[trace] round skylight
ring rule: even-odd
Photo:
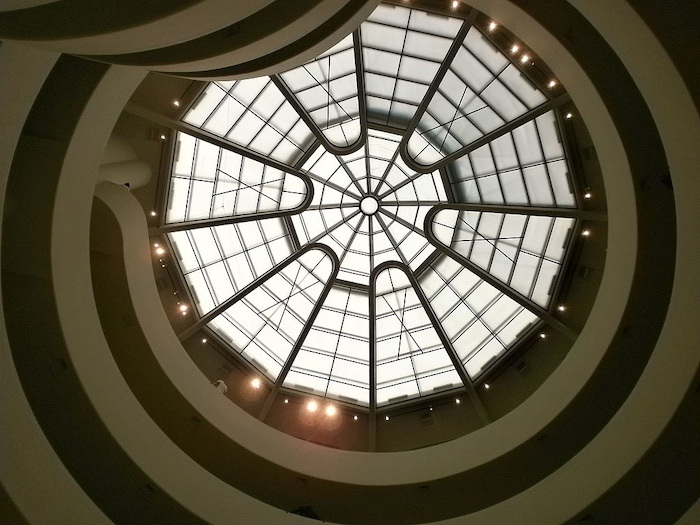
[[[569,100],[562,91],[531,80],[519,53],[499,49],[488,30],[479,28],[474,15],[465,19],[435,15],[401,6],[381,5],[356,32],[308,64],[272,77],[209,83],[189,107],[179,125],[164,226],[197,310],[198,320],[181,338],[205,328],[274,383],[273,396],[282,388],[304,391],[374,409],[405,400],[458,389],[474,392],[473,383],[523,338],[539,334],[542,323],[570,336],[570,331],[552,315],[552,305],[573,231],[578,228],[577,201],[560,133],[558,107]]]

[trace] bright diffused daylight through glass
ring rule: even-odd
[[[498,49],[492,40],[502,27],[488,19],[478,26],[473,17],[437,16],[403,6],[380,5],[360,29],[305,65],[271,77],[210,82],[185,111],[175,146],[163,225],[191,296],[197,322],[182,337],[204,327],[274,385],[272,396],[282,387],[373,409],[446,391],[474,390],[473,383],[524,337],[538,338],[543,325],[566,331],[552,313],[552,303],[577,223],[577,202],[559,126],[561,106],[569,100],[545,77],[538,86],[524,74],[533,61],[510,42]],[[306,408],[314,412],[322,406],[313,400]]]

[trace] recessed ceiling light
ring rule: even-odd
[[[526,54],[522,56],[520,60],[521,60],[521,63],[527,63],[525,62],[529,61],[529,56]]]
[[[354,415],[353,418],[353,420],[357,421],[358,420],[358,416],[356,415]]]
[[[484,386],[485,389],[489,389],[490,387],[491,386],[487,383],[485,383]]]
[[[548,87],[551,88],[555,87],[557,83],[555,80],[550,80],[549,84],[548,82]]]
[[[590,230],[586,229],[581,232],[582,236],[586,237],[590,236],[591,232]]]
[[[461,402],[462,401],[458,398],[456,398],[455,401],[456,404],[460,404]]]
[[[206,344],[207,343],[207,339],[205,338],[203,338],[202,341],[203,344]]]
[[[307,403],[306,407],[309,412],[316,412],[318,408],[318,404],[316,401],[312,400]]]
[[[165,251],[162,247],[158,247],[156,250],[156,254],[158,255],[162,255],[166,252]]]
[[[389,421],[390,417],[387,415],[386,417],[385,415],[385,420],[388,421]]]
[[[544,339],[545,337],[546,339],[546,334],[544,333],[540,333],[540,338]]]
[[[452,3],[452,8],[453,10],[458,8],[460,3],[459,1],[455,0]]]
[[[151,211],[150,214],[153,218],[154,217],[157,215],[156,211]]]
[[[261,385],[262,384],[260,379],[259,378],[255,378],[251,380],[251,386],[256,389],[259,389]]]
[[[284,404],[288,404],[289,402],[289,401],[286,397],[284,400]]]
[[[566,115],[566,119],[571,119],[573,117],[572,113],[567,113]]]
[[[511,49],[512,54],[513,53],[517,53],[519,50],[519,46],[517,45],[513,45]]]
[[[179,100],[174,100],[173,103],[174,106],[179,107],[180,105],[180,104]]]
[[[566,310],[566,307],[562,304],[563,305],[560,305],[556,308],[561,312],[562,312]]]
[[[493,21],[489,23],[488,30],[490,31],[494,31],[498,25]]]
[[[162,134],[160,137],[161,140],[166,140],[167,136],[166,138],[166,135]]]
[[[188,310],[188,306],[184,304],[183,304],[179,306],[180,311],[185,312]]]
[[[336,407],[332,405],[328,405],[325,410],[326,415],[329,416],[333,416],[335,415],[337,411]]]

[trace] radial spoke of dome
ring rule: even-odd
[[[376,318],[377,314],[376,303],[376,278],[379,273],[378,268],[374,268],[372,263],[372,269],[369,282],[368,307],[369,317],[369,419],[369,427],[368,431],[369,439],[369,451],[373,453],[376,449],[376,424],[377,402],[377,339]],[[372,217],[370,217],[370,241],[372,237]]]
[[[392,156],[387,162],[387,166],[378,182],[374,191],[377,194],[379,194],[380,189],[385,182],[389,175],[391,171],[396,165],[396,160],[399,154],[399,148],[398,145]],[[369,174],[369,167],[368,172]]]
[[[583,210],[575,208],[545,207],[538,207],[490,204],[470,203],[435,203],[425,218],[424,228],[428,228],[428,224],[431,224],[436,214],[443,210],[452,210],[482,212],[488,212],[508,214],[569,218],[581,220],[603,222],[607,221],[607,213],[602,211]],[[401,205],[410,205],[411,203],[401,201]],[[421,205],[429,203],[418,202],[413,205]]]
[[[401,224],[410,230],[423,236],[425,236],[423,230],[416,225],[402,218],[396,214],[391,212],[386,209],[386,206],[380,208],[379,214],[380,213]],[[401,206],[406,203],[401,202]],[[422,203],[417,204],[422,206]]]
[[[382,207],[401,206],[434,206],[438,205],[447,204],[443,201],[437,200],[420,200],[422,201],[414,200],[412,201],[403,199],[399,201],[382,200]]]
[[[353,230],[351,236],[346,245],[343,249],[343,253],[341,255],[339,259],[339,264],[343,265],[342,264],[348,252],[348,251],[356,237],[364,222],[368,216],[362,215],[360,220],[357,226]]]
[[[361,134],[355,142],[345,147],[340,147],[333,144],[329,141],[321,129],[288,86],[279,75],[270,75],[272,81],[299,115],[300,117],[313,133],[316,138],[327,151],[337,155],[345,155],[356,151],[361,148],[366,138],[363,133],[366,128],[361,128]],[[335,104],[339,105],[339,102],[334,100]],[[328,92],[329,98],[333,97]],[[327,93],[327,88],[323,88]]]
[[[389,229],[388,226],[380,216],[376,215],[377,220],[380,224],[389,240],[400,258],[402,263],[408,267],[409,262],[404,254],[400,248],[395,238]]]
[[[320,204],[315,204],[308,206],[307,211],[321,210],[333,209],[354,208],[358,208],[358,202],[346,202],[337,204],[336,203]]]
[[[311,177],[301,170],[269,157],[238,145],[226,139],[219,137],[208,131],[131,102],[123,108],[127,112],[158,124],[187,134],[221,148],[258,162],[264,165],[301,178],[313,197],[313,185],[311,181]]]
[[[370,215],[368,224],[369,228],[369,246],[370,268],[370,275],[375,266],[374,261],[374,217]]]
[[[295,228],[292,221],[291,216],[284,216],[283,219],[286,229],[289,234],[292,245],[294,250],[300,250],[301,244]]]
[[[563,94],[556,98],[550,100],[530,110],[500,127],[488,133],[430,165],[422,165],[416,162],[408,153],[407,147],[400,147],[400,154],[407,166],[419,173],[429,173],[445,166],[508,133],[553,109],[557,108],[564,104],[568,103],[571,99],[568,94]]]
[[[434,218],[437,212],[443,209],[449,209],[453,204],[446,204],[446,208],[434,207],[427,213],[424,222],[424,234],[427,240],[438,250],[449,257],[510,298],[541,319],[550,326],[569,339],[574,340],[577,335],[573,330],[554,317],[549,311],[513,289],[453,249],[447,246],[438,240],[433,230]]]
[[[383,193],[378,195],[378,199],[382,200],[388,195],[396,192],[400,189],[426,174],[422,172],[417,172],[410,176],[405,178],[405,180],[388,189]]]
[[[405,274],[433,328],[466,390],[467,394],[483,424],[489,424],[491,420],[484,406],[475,389],[472,381],[444,329],[417,280],[413,272],[408,265],[394,261],[388,261],[378,266],[373,272],[371,278],[371,284],[370,305],[376,302],[376,284],[377,278],[383,271],[395,268]],[[376,338],[376,331],[377,313],[375,308],[374,314],[370,318],[370,327],[375,326],[374,340]],[[375,350],[375,368],[376,366],[376,348]]]
[[[353,48],[356,68],[357,92],[359,107],[359,114],[361,130],[361,136],[364,142],[367,142],[368,129],[367,120],[367,111],[366,96],[365,81],[364,60],[362,52],[361,35],[361,28],[358,28],[353,34]]]
[[[399,148],[400,151],[407,151],[408,140],[417,127],[430,102],[437,91],[441,83],[451,66],[452,62],[459,51],[467,34],[472,27],[479,13],[478,10],[472,8],[468,16],[464,21],[459,31],[455,37],[450,48],[416,111],[403,136]],[[402,153],[402,157],[410,157]],[[410,163],[409,166],[414,167]]]
[[[338,162],[339,160],[340,165],[345,172],[352,181],[353,185],[355,186],[359,193],[359,195],[364,195],[366,191],[370,191],[363,189],[356,176],[348,166],[346,162],[342,158],[338,157]],[[365,139],[365,144],[362,146],[365,147],[365,153],[367,146],[367,142]],[[366,153],[365,156],[366,159]]]
[[[330,257],[333,264],[334,272],[332,278],[328,282],[333,283],[339,267],[338,258],[334,251],[323,244],[313,242],[308,244],[279,263],[253,281],[203,316],[192,325],[178,335],[179,341],[184,341],[195,333],[216,317],[228,309],[282,270],[298,259],[307,252],[314,249],[323,251]]]
[[[166,224],[160,226],[149,228],[149,235],[159,235],[173,232],[235,224],[243,222],[263,220],[273,218],[283,218],[306,211],[307,207],[296,210],[290,210],[270,212],[262,212],[236,215],[231,217],[224,217],[174,223]],[[303,202],[306,204],[307,199]]]
[[[324,245],[318,244],[314,246],[328,255],[332,262],[332,269],[331,274],[325,284],[321,293],[316,302],[312,311],[306,320],[303,327],[292,348],[279,374],[276,379],[272,389],[265,402],[265,403],[258,416],[259,420],[264,421],[292,366],[309,332],[313,326],[316,319],[330,291],[334,286],[340,267],[340,262],[334,250],[327,247]],[[305,250],[304,249],[295,254],[298,258]]]
[[[310,244],[315,243],[319,241],[328,235],[333,231],[337,229],[345,224],[349,221],[356,216],[362,212],[358,209],[348,216],[343,218],[334,224],[327,228],[322,232],[312,239],[308,241]]]

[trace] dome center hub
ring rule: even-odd
[[[370,216],[375,214],[379,209],[379,201],[375,197],[371,196],[365,196],[360,202],[360,208],[362,212],[366,215]]]

